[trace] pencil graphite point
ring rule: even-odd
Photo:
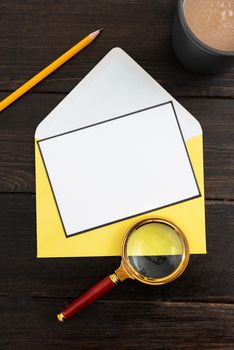
[[[104,28],[100,28],[100,29],[93,32],[88,35],[92,36],[93,40],[94,39],[102,32]]]

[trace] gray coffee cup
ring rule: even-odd
[[[207,45],[197,38],[193,33],[187,24],[186,19],[184,13],[183,4],[184,0],[178,0],[174,19],[172,37],[172,43],[174,51],[178,59],[184,67],[194,72],[198,73],[213,74],[222,73],[226,71],[231,68],[234,63],[234,51],[225,51],[212,48]]]

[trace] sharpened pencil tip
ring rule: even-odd
[[[91,37],[92,35],[93,40],[94,39],[102,32],[104,28],[101,28],[89,34]]]

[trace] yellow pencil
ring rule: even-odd
[[[61,56],[55,60],[41,71],[32,78],[25,83],[15,91],[7,97],[0,102],[0,111],[4,110],[7,107],[16,100],[29,90],[34,86],[40,82],[50,74],[71,58],[80,51],[92,42],[99,34],[102,30],[103,29],[99,29],[85,37],[85,38],[75,45]]]

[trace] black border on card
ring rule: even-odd
[[[55,202],[64,231],[66,237],[69,238],[76,235],[83,233],[118,222],[154,211],[191,200],[196,198],[201,197],[201,193],[198,184],[191,161],[182,132],[177,115],[173,102],[174,101],[169,101],[162,103],[142,109],[126,114],[89,125],[76,129],[62,133],[46,138],[36,141],[38,145],[39,150],[43,163],[48,179],[50,186]],[[139,213],[110,222],[97,226],[93,227],[77,232],[68,235],[66,231],[59,207],[56,198],[46,165],[40,146],[40,143],[47,140],[69,134],[75,132],[102,124],[117,120],[118,119],[130,116],[148,110],[165,105],[171,104],[177,123],[183,142],[186,152],[192,171],[197,188],[199,194],[195,196],[179,201],[171,203],[161,207],[151,209],[144,212]]]

